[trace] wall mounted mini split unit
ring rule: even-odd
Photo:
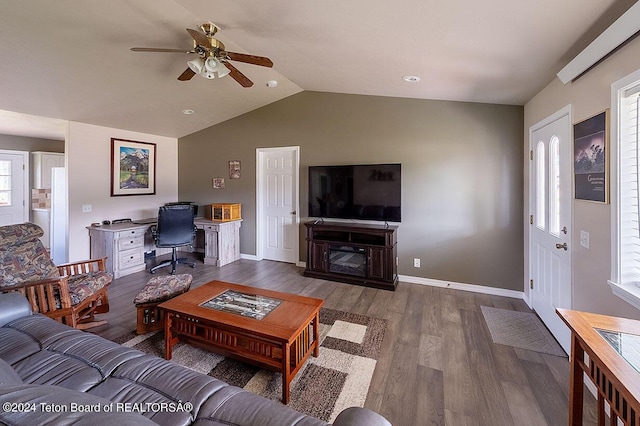
[[[631,7],[619,18],[568,64],[557,74],[558,78],[565,84],[575,79],[626,41],[640,31],[640,1]]]

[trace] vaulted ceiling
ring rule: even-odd
[[[522,105],[552,80],[567,59],[566,54],[604,13],[621,0],[489,0],[480,2],[464,0],[332,1],[144,0],[25,0],[1,2],[0,9],[0,110],[80,122],[173,137],[184,136],[305,90],[370,95]],[[256,84],[245,89],[229,77],[210,80],[196,76],[187,82],[176,80],[194,56],[181,53],[132,53],[131,47],[150,47],[190,49],[194,46],[186,28],[196,29],[204,21],[212,21],[221,28],[218,37],[230,51],[266,56],[274,62],[273,69],[235,62],[235,66]],[[0,114],[0,133],[17,133],[3,125],[14,124],[10,114]],[[419,76],[421,81],[411,83],[402,80],[405,75]],[[277,87],[267,87],[269,80],[277,80]],[[184,109],[194,110],[194,115],[182,114]]]

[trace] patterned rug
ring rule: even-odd
[[[506,345],[519,348],[564,357],[568,357],[563,350],[539,318],[533,313],[522,312],[483,306],[480,307],[491,334],[494,343]]]
[[[347,407],[364,405],[387,325],[386,320],[329,309],[320,309],[320,356],[316,358],[311,356],[293,380],[291,386],[289,407],[322,420],[331,423],[339,413]],[[172,361],[191,369],[213,377],[276,401],[281,401],[282,374],[257,368],[183,343],[174,346]],[[164,348],[164,332],[150,333],[138,336],[132,332],[119,338],[116,342],[163,358]]]

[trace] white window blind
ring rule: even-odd
[[[620,107],[619,116],[619,195],[619,213],[620,235],[619,247],[620,261],[620,284],[640,284],[640,226],[639,193],[640,178],[638,140],[638,105],[639,99],[638,95],[639,85],[633,90],[624,91],[619,103]]]
[[[612,181],[612,241],[611,278],[609,282],[613,293],[640,310],[640,137],[639,132],[640,96],[640,70],[612,84],[612,118],[611,139]]]

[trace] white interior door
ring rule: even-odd
[[[556,307],[571,308],[571,128],[570,107],[567,107],[530,129],[530,143],[532,154],[530,173],[531,214],[530,235],[530,272],[532,281],[531,300],[533,308],[567,353],[570,353],[570,331],[554,311]]]
[[[297,264],[298,258],[298,209],[298,169],[299,147],[286,147],[284,148],[258,149],[258,192],[257,212],[258,236],[258,258],[274,260]]]
[[[29,185],[28,152],[14,151],[0,151],[0,226],[25,222],[29,220],[28,209],[28,203],[29,199],[28,190]]]

